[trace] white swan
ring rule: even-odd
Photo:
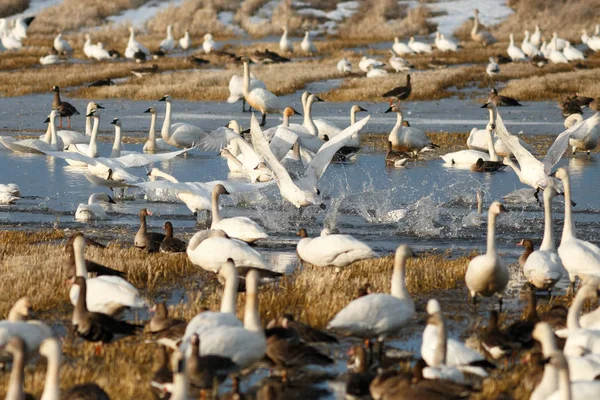
[[[12,204],[21,198],[21,195],[19,187],[16,184],[10,183],[8,184],[0,184],[0,205],[5,205]]]
[[[326,136],[330,139],[334,138],[337,135],[343,130],[333,123],[323,119],[315,119],[313,121],[317,128],[320,136],[322,138]],[[368,112],[367,110],[357,105],[352,105],[350,112],[350,124],[352,125],[356,123],[356,114],[360,112]],[[348,141],[345,146],[356,147],[360,147],[360,135],[357,131]]]
[[[294,50],[293,42],[288,38],[288,31],[287,27],[283,27],[282,29],[283,33],[279,42],[279,46],[281,51],[283,52],[287,52],[292,53]]]
[[[118,158],[123,155],[136,154],[142,154],[137,152],[129,151],[121,151],[122,140],[122,136],[121,123],[119,118],[114,118],[111,124],[115,126],[115,137],[113,142],[113,146],[111,150],[110,158]]]
[[[222,265],[230,259],[234,262],[237,267],[251,267],[261,269],[271,269],[266,263],[260,254],[242,241],[228,238],[226,234],[222,231],[218,231],[208,229],[198,232],[190,239],[187,250],[188,257],[193,264],[212,272],[217,272]]]
[[[320,236],[312,238],[307,236],[306,230],[300,229],[298,233],[301,238],[296,247],[296,251],[300,259],[320,267],[325,267],[332,266],[338,268],[344,267],[358,261],[365,259],[375,258],[376,254],[371,247],[350,235],[340,234],[330,234],[326,227]]]
[[[487,297],[491,296],[495,294],[501,295],[507,285],[509,278],[509,273],[508,269],[496,251],[496,220],[499,213],[507,211],[501,203],[495,201],[490,206],[488,214],[487,249],[485,253],[474,258],[470,261],[465,275],[465,280],[474,303],[477,294]]]
[[[530,39],[530,43],[537,47],[539,47],[541,43],[541,33],[540,26],[537,24],[536,24],[534,33],[532,34]]]
[[[556,177],[562,181],[564,188],[565,204],[564,221],[564,225],[560,244],[558,248],[558,253],[563,265],[568,272],[571,283],[571,290],[574,286],[576,276],[600,276],[600,248],[592,243],[576,238],[575,224],[573,220],[571,202],[571,191],[569,174],[565,168],[559,168],[556,172]]]
[[[246,111],[245,108],[246,101],[244,97],[243,90],[243,76],[236,75],[232,75],[228,86],[230,95],[227,99],[228,103],[232,104],[240,100],[243,102],[242,109],[243,112]],[[266,89],[266,86],[264,82],[260,80],[255,78],[254,74],[250,74],[250,90],[258,88]]]
[[[569,146],[571,146],[573,154],[575,154],[577,150],[584,151],[590,154],[590,151],[596,148],[598,144],[600,133],[600,112],[595,112],[597,113],[577,124],[570,136],[569,141]],[[578,115],[577,113],[572,115]]]
[[[523,273],[528,282],[539,289],[550,289],[561,279],[564,269],[555,247],[554,242],[554,237],[552,225],[552,199],[557,195],[553,188],[549,188],[544,191],[544,203],[545,225],[543,240],[540,248],[529,255],[523,267]]]
[[[386,65],[382,62],[373,58],[369,58],[365,56],[363,56],[360,61],[358,65],[360,70],[361,70],[365,73],[369,71],[369,66],[373,66],[373,68],[381,68],[385,66]]]
[[[313,204],[320,204],[321,208],[325,208],[325,204],[321,203],[317,186],[318,181],[329,165],[332,158],[339,149],[344,146],[351,136],[360,130],[367,123],[371,116],[369,116],[349,127],[323,145],[307,167],[302,177],[294,181],[287,171],[275,156],[271,150],[268,143],[261,130],[256,117],[252,114],[251,125],[251,129],[252,141],[257,152],[265,161],[277,177],[277,182],[282,197],[298,208],[304,207]]]
[[[312,118],[312,99],[307,109],[306,101],[311,95],[306,91],[302,96],[304,112],[304,120],[302,125],[298,124],[290,124],[289,120],[292,115],[303,115],[296,112],[292,107],[286,107],[283,112],[283,120],[281,125],[267,129],[263,133],[266,139],[271,141],[270,148],[278,160],[281,160],[288,152],[296,140],[300,142],[303,152],[306,148],[309,152],[316,153],[322,147],[325,141],[318,137],[318,129]],[[274,143],[278,135],[281,138]],[[281,139],[285,143],[280,143]]]
[[[423,42],[416,41],[412,35],[408,43],[408,47],[416,53],[420,54],[423,53],[432,53],[432,48],[430,45]]]
[[[219,210],[219,196],[222,194],[230,194],[223,185],[219,184],[213,188],[212,197],[212,223],[210,229],[213,230],[222,230],[231,238],[241,240],[248,243],[253,243],[262,239],[268,238],[268,235],[263,227],[262,227],[254,221],[247,217],[231,217],[222,219]]]
[[[383,113],[395,112],[397,115],[397,121],[389,135],[388,139],[392,144],[394,148],[412,152],[416,156],[420,152],[433,150],[437,145],[433,144],[431,140],[427,137],[423,131],[415,128],[403,128],[403,114],[399,103],[391,106]]]
[[[265,124],[266,120],[266,115],[269,113],[281,113],[285,108],[283,105],[281,100],[271,92],[266,89],[257,87],[258,88],[251,88],[250,83],[249,58],[245,57],[243,59],[244,70],[243,83],[243,95],[249,105],[262,113],[262,117],[261,126]]]
[[[89,111],[86,115],[86,137],[87,135],[88,123],[93,120],[89,141],[81,143],[74,143],[68,146],[65,151],[69,152],[82,154],[92,158],[98,157],[97,138],[101,114],[100,110],[104,107],[96,105],[96,107],[92,106],[89,110],[90,105],[88,104]],[[72,166],[79,166],[84,167],[88,165],[85,162],[72,159],[66,159],[67,163]]]
[[[558,37],[557,32],[553,32],[551,41],[551,45],[554,50],[561,51],[565,48],[566,44],[566,40],[563,39]]]
[[[477,210],[470,213],[463,217],[462,222],[462,226],[465,227],[477,226],[481,226],[485,223],[487,215],[483,213],[483,191],[479,189],[476,192]]]
[[[206,189],[199,193],[186,190],[176,191],[177,198],[182,201],[196,217],[200,211],[211,211],[210,190]],[[172,183],[179,183],[179,181],[174,177],[156,168],[152,168],[148,176],[153,177],[160,177]],[[163,189],[170,190],[168,187],[166,188],[155,188],[158,189]]]
[[[143,152],[153,153],[159,151],[168,151],[172,148],[161,138],[156,140],[156,130],[157,112],[155,107],[149,107],[144,113],[151,113],[151,119],[149,131],[148,138],[143,147]]]
[[[595,354],[600,353],[600,330],[581,327],[579,319],[580,314],[587,299],[597,299],[598,281],[593,279],[588,282],[584,282],[579,289],[575,298],[569,309],[567,320],[568,335],[564,347],[564,354],[572,356],[581,356],[588,353]]]
[[[450,39],[447,39],[442,33],[441,35],[439,31],[436,31],[436,35],[435,42],[436,47],[443,52],[445,52],[450,51],[455,52],[458,50],[458,46],[455,42]]]
[[[413,65],[403,58],[399,57],[393,50],[390,50],[390,57],[388,61],[390,65],[396,72],[396,73],[409,71],[414,68]]]
[[[521,49],[525,55],[526,54],[529,58],[533,57],[538,54],[539,54],[539,49],[533,44],[530,41],[529,35],[530,35],[528,30],[527,29],[524,33],[525,35],[521,45]]]
[[[352,71],[352,65],[349,60],[345,57],[343,59],[339,60],[336,66],[337,70],[341,72],[347,73],[351,73]]]
[[[553,38],[553,42],[551,42],[549,46],[551,50],[549,55],[548,60],[555,64],[559,64],[564,63],[566,64],[569,63],[569,60],[562,51],[558,50],[555,49],[555,42]]]
[[[17,140],[13,137],[9,136],[0,136],[0,142],[9,149],[14,152],[37,154],[43,154],[49,151],[57,151],[63,149],[63,143],[61,138],[57,136],[54,121],[61,114],[56,110],[52,110],[45,122],[49,124],[45,135],[40,139],[31,139]]]
[[[558,391],[546,399],[551,400],[560,400],[583,399],[595,399],[600,397],[600,381],[573,381],[569,369],[569,364],[563,354],[558,351],[551,356],[551,363],[558,371]]]
[[[393,51],[397,54],[399,55],[414,54],[415,52],[406,44],[400,41],[398,37],[394,37],[394,43],[392,46]]]
[[[204,35],[204,40],[202,46],[206,54],[208,54],[213,51],[217,50],[217,46],[216,43],[213,38],[212,34],[208,33]]]
[[[159,47],[163,52],[168,53],[173,51],[175,47],[175,41],[172,34],[172,25],[168,25],[167,28],[167,37],[161,41]]]
[[[510,41],[509,45],[507,49],[508,56],[512,59],[513,63],[515,61],[523,61],[527,58],[525,54],[520,48],[515,45],[514,38],[514,36],[511,32],[510,37]]]
[[[76,275],[86,278],[87,289],[86,300],[89,311],[113,315],[125,307],[140,308],[146,307],[147,303],[141,296],[138,290],[131,284],[122,278],[115,276],[99,276],[95,278],[88,278],[88,273],[84,254],[85,244],[85,239],[83,235],[79,235],[74,239],[73,248],[76,271]],[[79,285],[72,285],[69,294],[72,305],[76,305],[79,294]]]
[[[200,127],[187,123],[176,123],[171,126],[172,110],[172,97],[167,94],[158,101],[163,101],[166,103],[165,118],[162,125],[161,134],[162,139],[168,144],[175,147],[186,148],[192,147],[200,142],[200,140],[206,137],[206,133]]]
[[[188,30],[186,29],[185,33],[183,37],[179,39],[179,44],[180,48],[186,52],[191,46],[191,40],[190,35]]]
[[[13,337],[20,337],[25,343],[28,358],[35,358],[40,344],[46,339],[53,336],[51,328],[43,322],[38,320],[20,321],[14,321],[2,320],[0,323],[0,362],[5,363],[12,361],[12,356],[4,348],[8,342]]]
[[[318,51],[316,47],[310,38],[310,32],[305,30],[305,34],[303,39],[301,43],[301,48],[303,52],[309,55],[312,55],[318,53]]]
[[[108,216],[103,207],[98,203],[115,203],[111,197],[104,193],[93,193],[89,198],[87,204],[83,203],[79,204],[75,213],[75,219],[81,221],[100,220],[104,220],[108,218]]]
[[[564,55],[569,61],[584,60],[585,58],[584,54],[578,49],[574,47],[572,47],[570,42],[568,41],[567,40],[564,50],[563,48],[563,53]]]
[[[146,56],[150,56],[150,53],[147,48],[135,39],[135,31],[132,25],[129,29],[130,34],[127,46],[124,54],[126,58],[133,59],[136,52],[142,52],[146,54]]]
[[[319,102],[324,101],[319,97],[306,91],[302,95],[301,99],[303,107],[304,116],[302,125],[291,123],[287,126],[296,133],[306,133],[313,136],[322,138],[317,126],[312,117],[312,107],[314,102]],[[317,152],[320,147],[324,142],[314,142],[319,144],[318,148],[311,145],[313,144],[305,143],[305,147],[314,152]]]
[[[407,245],[402,245],[397,248],[395,255],[393,272],[391,279],[391,294],[375,293],[360,297],[352,301],[335,315],[333,319],[327,324],[327,329],[347,335],[370,339],[376,337],[381,343],[388,336],[396,334],[412,320],[415,314],[415,309],[413,301],[406,287],[405,278],[406,273],[405,269],[407,259],[413,256],[412,250]]]
[[[70,54],[74,51],[68,42],[68,41],[62,38],[62,33],[59,32],[55,38],[53,44],[56,51],[60,54]]]
[[[89,34],[85,34],[85,41],[83,47],[83,51],[87,58],[92,58],[93,56],[93,52],[95,45],[93,45],[91,41],[91,37]]]
[[[62,60],[59,55],[53,54],[47,54],[47,55],[40,57],[40,64],[43,65],[51,65],[56,64],[62,62]]]
[[[99,61],[104,60],[108,60],[112,58],[110,54],[104,47],[102,42],[98,42],[92,50],[92,57],[97,60]]]
[[[3,33],[2,31],[1,42],[3,47],[7,50],[17,50],[23,48],[22,44],[20,40],[11,36],[5,31]]]

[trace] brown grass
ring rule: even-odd
[[[149,30],[165,35],[164,34],[165,27],[169,24],[173,24],[174,31],[178,36],[182,36],[187,28],[190,32],[190,36],[196,36],[198,40],[202,41],[202,36],[206,33],[213,33],[213,35],[229,35],[233,32],[228,32],[223,24],[217,20],[217,14],[221,11],[235,11],[236,7],[236,2],[229,0],[187,0],[178,7],[169,7],[165,10],[159,13],[147,23]]]
[[[30,0],[3,0],[0,4],[0,18],[5,18],[15,14],[20,13],[26,10],[29,6]]]

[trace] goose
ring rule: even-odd
[[[165,237],[161,243],[158,250],[162,253],[182,253],[186,252],[186,244],[183,240],[173,237],[173,227],[171,222],[167,221],[164,225],[163,229],[165,230]]]
[[[225,380],[229,374],[236,372],[240,368],[230,358],[217,355],[200,355],[200,339],[196,334],[191,337],[191,353],[186,362],[186,370],[191,386],[200,389],[201,397],[206,397],[206,389],[211,389]]]
[[[206,54],[208,54],[213,51],[217,50],[216,42],[214,40],[212,34],[208,33],[204,35],[204,40],[202,46]]]
[[[150,153],[154,153],[158,151],[168,151],[172,148],[161,138],[156,140],[156,130],[157,112],[155,107],[149,107],[144,113],[151,113],[151,119],[149,131],[148,135],[148,139],[145,143],[142,150],[144,152]]]
[[[540,50],[540,54],[534,55],[531,59],[531,64],[539,68],[542,68],[549,63],[547,59]]]
[[[531,58],[538,54],[539,54],[539,49],[535,45],[530,42],[530,35],[528,30],[525,30],[524,34],[525,34],[524,38],[521,45],[521,49],[527,56]]]
[[[400,41],[398,37],[394,37],[394,43],[392,46],[393,51],[397,54],[400,55],[414,54],[415,52],[406,44]]]
[[[288,37],[288,31],[287,27],[282,27],[282,31],[283,31],[281,38],[279,42],[279,47],[282,52],[286,52],[291,53],[294,51],[294,47],[293,43]]]
[[[318,51],[316,47],[310,38],[310,32],[305,30],[305,34],[303,39],[301,43],[301,47],[302,51],[308,55],[318,54]]]
[[[483,191],[479,189],[476,192],[477,210],[471,212],[462,218],[462,227],[482,226],[485,222],[485,218],[488,216],[483,213]]]
[[[327,136],[330,140],[343,131],[343,130],[333,123],[323,119],[314,119],[313,122],[316,126],[318,131],[319,137],[323,138],[323,137]],[[356,152],[360,147],[360,137],[359,132],[356,132],[348,141],[345,147],[353,147]],[[356,114],[360,112],[368,112],[367,110],[357,105],[353,105],[350,110],[350,124],[353,125],[356,123]]]
[[[87,58],[92,58],[95,45],[93,45],[91,41],[91,37],[89,34],[85,34],[85,41],[83,47],[83,51]]]
[[[64,54],[68,55],[72,53],[74,51],[68,42],[68,41],[62,38],[62,34],[60,31],[55,38],[53,44],[55,50],[60,54]]]
[[[332,335],[303,323],[296,320],[294,316],[290,314],[285,314],[276,320],[273,320],[274,324],[269,323],[268,328],[279,326],[285,329],[294,331],[294,336],[296,336],[301,340],[307,343],[338,343],[338,339]]]
[[[563,354],[558,351],[552,355],[550,363],[558,370],[558,391],[549,397],[547,398],[550,400],[564,400],[589,398],[590,399],[597,398],[600,394],[600,382],[596,381],[572,381],[572,380],[569,370],[569,364]]]
[[[87,400],[110,400],[108,395],[101,387],[94,383],[87,383],[74,386],[64,392],[61,397],[60,380],[60,368],[62,355],[61,346],[58,339],[52,337],[43,341],[39,349],[39,354],[46,358],[47,362],[47,366],[43,392],[40,398],[42,400],[57,400],[61,399],[70,400],[74,400],[84,398]]]
[[[401,151],[393,150],[392,142],[388,140],[387,145],[387,152],[385,158],[385,166],[392,166],[398,168],[406,166],[406,165],[411,157],[410,155],[406,153]]]
[[[404,59],[396,55],[396,53],[392,50],[389,51],[390,54],[389,63],[392,68],[397,72],[395,73],[409,71],[415,67],[410,63]]]
[[[432,53],[432,48],[430,45],[423,42],[416,41],[413,36],[411,36],[408,43],[408,47],[416,53],[420,54],[425,53]]]
[[[110,52],[110,51],[105,50],[102,42],[98,42],[92,50],[92,57],[97,60],[99,61],[112,59],[113,57]]]
[[[353,372],[348,374],[348,377],[346,383],[346,398],[359,399],[369,395],[369,386],[375,377],[375,375],[368,369],[366,351],[362,345],[351,347],[348,355],[354,357],[353,368]]]
[[[455,42],[450,39],[447,39],[442,33],[441,35],[439,31],[436,31],[436,35],[435,42],[436,47],[443,52],[445,52],[450,51],[455,52],[458,50],[458,46]]]
[[[470,172],[478,172],[482,173],[487,172],[495,172],[503,169],[506,166],[500,161],[485,161],[481,158],[478,158],[475,164],[470,166]]]
[[[373,65],[368,65],[368,70],[366,76],[368,78],[374,78],[386,76],[388,75],[388,72],[384,69],[378,68]]]
[[[133,26],[130,26],[129,29],[130,34],[127,46],[124,54],[126,58],[133,59],[135,58],[135,54],[139,52],[144,54],[144,55],[149,57],[150,53],[148,49],[143,45],[135,39],[135,32]]]
[[[361,260],[375,258],[376,254],[371,247],[350,235],[340,234],[331,234],[328,229],[324,229],[320,236],[312,238],[308,237],[306,230],[303,228],[299,230],[297,235],[301,238],[297,245],[296,249],[299,259],[314,265],[321,267],[331,267],[341,268]]]
[[[523,268],[529,257],[533,252],[534,250],[533,244],[532,240],[528,239],[522,239],[518,244],[517,242],[517,246],[523,247],[523,252],[519,258],[519,264],[521,268]]]
[[[412,320],[415,314],[415,309],[413,301],[406,287],[405,278],[405,269],[407,259],[413,256],[411,248],[405,245],[401,245],[396,250],[394,262],[394,267],[391,279],[391,294],[375,293],[360,297],[352,301],[335,315],[333,319],[327,324],[327,329],[347,335],[360,337],[364,339],[370,339],[376,336],[382,350],[385,338],[398,332]]]
[[[460,371],[470,373],[484,377],[489,376],[483,367],[493,367],[493,365],[486,360],[484,356],[468,347],[463,343],[458,340],[451,338],[447,338],[446,343],[446,356],[445,365],[449,367],[457,367]],[[429,366],[439,365],[440,356],[442,355],[438,346],[440,337],[440,323],[434,323],[439,317],[428,321],[422,336],[421,356]],[[435,299],[430,299],[427,304],[426,310],[430,317],[437,314],[441,317],[442,312],[439,302]]]
[[[545,225],[543,240],[539,250],[535,251],[528,256],[527,260],[523,266],[523,272],[525,277],[531,285],[539,289],[550,289],[562,278],[563,269],[562,263],[554,245],[553,231],[552,226],[552,200],[556,195],[554,188],[549,188],[544,191],[544,203]]]
[[[223,219],[221,217],[219,209],[219,196],[223,194],[229,194],[229,193],[222,184],[218,184],[214,186],[212,193],[212,223],[210,229],[213,230],[221,230],[225,232],[227,236],[233,239],[238,239],[248,243],[253,243],[259,240],[268,238],[268,235],[264,229],[254,221],[246,217],[231,217]]]
[[[140,295],[138,290],[132,285],[124,279],[118,276],[103,275],[95,278],[88,278],[86,282],[86,306],[89,311],[112,315],[116,314],[126,307],[137,308],[142,308],[147,306],[146,302]],[[69,262],[75,262],[76,276],[87,278],[88,272],[84,255],[85,243],[85,239],[82,234],[76,234],[74,239],[72,248],[73,256],[69,258]],[[80,290],[80,285],[72,285],[69,292],[69,296],[72,304],[76,306],[79,298]]]
[[[200,127],[187,123],[176,123],[171,126],[172,108],[172,97],[167,94],[159,100],[166,103],[165,119],[164,119],[161,131],[162,139],[168,144],[175,147],[184,148],[191,148],[207,135]]]
[[[52,65],[63,62],[62,61],[62,59],[56,54],[48,54],[39,58],[41,59],[39,59],[41,65]]]
[[[568,273],[571,284],[570,291],[574,289],[575,278],[578,276],[600,276],[600,248],[592,243],[576,238],[575,224],[572,216],[571,197],[570,178],[567,170],[561,167],[556,171],[555,176],[563,182],[565,200],[564,225],[560,244],[558,248],[558,253],[563,265]]]
[[[569,139],[569,146],[571,146],[573,154],[575,154],[577,150],[584,151],[589,155],[591,151],[597,147],[600,134],[600,114],[598,111],[598,103],[594,100],[590,105],[590,109],[591,109],[597,112],[595,114],[579,123],[574,123],[571,127],[577,126],[574,130]],[[567,123],[565,120],[565,127]]]
[[[242,241],[230,239],[223,231],[207,229],[209,230],[199,231],[190,239],[186,253],[192,264],[199,266],[204,269],[213,272],[218,272],[221,266],[230,259],[234,262],[236,267],[248,267],[271,270],[259,253]]]
[[[566,40],[562,39],[558,37],[557,32],[553,32],[551,42],[552,49],[557,51],[561,51],[565,48],[566,44]]]
[[[344,146],[350,137],[364,127],[369,120],[370,116],[364,118],[355,124],[350,126],[323,145],[309,164],[304,173],[299,179],[293,180],[288,172],[274,155],[269,146],[267,141],[262,132],[254,114],[251,120],[251,129],[252,141],[258,154],[264,159],[266,163],[277,177],[276,182],[283,198],[291,203],[298,208],[319,204],[323,210],[326,206],[321,201],[318,188],[317,187],[318,181],[326,170],[330,163],[332,158],[339,149]]]
[[[519,48],[515,45],[514,38],[514,36],[511,32],[510,37],[510,41],[509,45],[507,49],[508,56],[512,59],[513,62],[518,61],[523,61],[527,58],[526,57],[525,53]]]
[[[496,88],[492,88],[489,96],[487,102],[492,103],[497,107],[502,106],[523,106],[515,99],[510,97],[499,95]]]
[[[1,37],[1,42],[3,47],[7,50],[18,50],[22,48],[23,46],[20,40],[15,38],[14,37],[9,35],[6,31],[3,31]]]
[[[373,58],[369,58],[365,56],[363,56],[360,61],[358,65],[360,70],[364,72],[368,72],[371,65],[375,68],[381,68],[385,66],[385,64],[380,61]]]
[[[559,64],[564,63],[566,64],[569,63],[569,60],[562,51],[552,48],[552,49],[549,55],[548,60],[555,64]],[[551,46],[553,45],[551,42]]]
[[[352,65],[349,60],[345,57],[339,61],[338,62],[336,66],[337,70],[344,73],[351,73],[352,71]]]
[[[530,38],[530,42],[533,46],[538,47],[540,46],[541,42],[541,33],[540,26],[537,24],[536,23],[534,33],[532,34]]]
[[[428,151],[433,151],[434,148],[439,147],[428,138],[423,131],[413,128],[403,128],[403,114],[400,106],[400,102],[396,105],[391,105],[384,113],[396,112],[397,117],[397,121],[388,137],[388,141],[392,142],[393,148],[412,152],[415,157],[421,152]]]
[[[494,43],[498,40],[488,31],[480,27],[479,17],[479,13],[478,9],[474,9],[474,22],[473,27],[471,31],[471,37],[473,41],[480,43],[485,47]]]
[[[146,67],[142,67],[129,70],[132,74],[139,78],[153,74],[158,73],[159,71],[159,67],[155,64],[150,65],[152,66]]]
[[[229,92],[230,94],[226,101],[231,104],[242,100],[242,112],[246,112],[245,106],[246,102],[243,92],[243,76],[235,75],[235,74],[230,78],[229,85]],[[250,74],[250,90],[258,88],[266,90],[266,86],[264,82],[258,79],[252,74]]]
[[[175,41],[172,34],[172,25],[168,25],[167,28],[167,37],[161,41],[159,45],[159,49],[163,51],[164,53],[168,53],[173,51],[175,47]],[[189,39],[189,34],[188,36],[188,41]]]
[[[246,101],[253,108],[261,112],[262,116],[261,127],[266,123],[266,115],[269,113],[280,113],[286,108],[282,106],[280,99],[271,92],[266,89],[258,87],[251,89],[250,81],[249,58],[243,57],[244,72],[243,81],[243,94]]]
[[[68,122],[68,128],[70,128],[70,117],[73,115],[78,115],[80,114],[74,106],[67,102],[61,101],[60,94],[60,88],[56,85],[51,88],[54,93],[52,105],[52,109],[60,111],[60,124],[59,128],[62,128],[62,118],[67,116]]]
[[[587,43],[590,38],[589,34],[588,36],[588,31],[586,29],[582,29],[584,30],[581,30],[581,40],[582,44],[587,44]]]
[[[167,308],[164,301],[153,306],[150,311],[155,313],[147,324],[147,331],[151,333],[154,338],[163,339],[161,343],[170,340],[174,342],[181,341],[188,323],[184,320],[169,317]]]
[[[189,31],[187,28],[183,37],[179,39],[178,43],[181,49],[187,54],[187,52],[191,46],[191,40],[190,36]]]
[[[79,221],[103,220],[108,219],[108,215],[106,213],[104,209],[99,203],[116,203],[111,197],[104,193],[93,193],[89,198],[87,204],[83,203],[79,204],[75,213],[75,219]]]
[[[402,100],[406,100],[410,95],[412,91],[411,80],[410,74],[407,74],[406,81],[406,86],[399,86],[383,94],[382,97],[387,98],[395,98],[399,101]]]
[[[144,208],[139,211],[140,227],[137,232],[134,239],[134,246],[139,249],[143,249],[149,252],[157,252],[161,243],[165,239],[165,234],[152,232],[148,232],[147,229],[146,217],[154,215],[151,211],[146,208]]]
[[[6,351],[5,347],[12,337],[17,337],[24,341],[26,346],[27,357],[31,359],[34,358],[41,343],[46,339],[53,336],[51,328],[43,322],[35,320],[21,321],[0,320],[0,362],[5,363],[11,361],[11,355]]]
[[[566,44],[563,50],[564,55],[569,61],[584,60],[585,58],[584,54],[578,49],[574,47],[572,47],[570,42],[566,40]]]
[[[500,73],[500,68],[496,61],[493,57],[489,57],[489,62],[486,68],[486,72],[488,76],[493,77],[498,74]]]
[[[488,297],[498,293],[500,297],[509,280],[509,273],[508,269],[496,251],[496,220],[498,215],[502,212],[507,212],[506,208],[499,202],[495,201],[490,206],[488,213],[487,252],[474,258],[469,263],[465,277],[466,284],[468,288],[473,302],[475,303],[477,295]]]

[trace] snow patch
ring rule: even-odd
[[[52,6],[56,5],[62,1],[60,0],[31,0],[30,3],[29,8],[22,13],[11,16],[11,19],[21,18],[26,17],[33,16],[38,14],[45,9]]]
[[[173,0],[169,1],[153,0],[136,9],[127,10],[120,14],[108,17],[107,20],[114,23],[126,23],[130,24],[136,28],[142,28],[148,20],[152,19],[157,13],[164,10],[170,6],[178,6],[182,4],[184,0]]]
[[[244,35],[246,32],[240,27],[233,22],[234,18],[234,13],[230,11],[223,11],[218,13],[217,18],[221,23],[232,31],[236,35]]]

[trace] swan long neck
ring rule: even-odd
[[[438,367],[442,366],[446,364],[447,346],[447,331],[445,322],[442,317],[441,325],[438,326],[438,337],[437,344],[435,350],[433,362],[433,367]]]
[[[488,146],[488,151],[490,156],[490,160],[493,161],[498,162],[499,158],[495,150],[494,143],[492,135],[492,130],[487,130],[486,128],[486,134]]]
[[[250,91],[250,79],[249,64],[248,62],[244,62],[244,71],[243,80],[242,91],[245,98],[249,93]]]
[[[206,237],[200,234],[195,234],[190,240],[188,244],[188,250],[195,250],[198,246]]]
[[[286,113],[284,111],[283,115],[282,126],[288,128],[289,126],[289,120],[290,116]]]
[[[162,137],[164,141],[168,143],[170,138],[170,129],[172,113],[172,104],[171,100],[166,100],[166,104],[165,117],[161,131],[161,137]]]
[[[234,265],[233,271],[226,279],[220,311],[222,313],[229,313],[236,314],[237,291],[239,284],[239,280],[237,272]]]
[[[88,114],[90,113],[94,106],[94,103],[90,102],[89,104],[88,102],[87,110],[85,125],[85,132],[86,136],[91,136],[92,130],[92,117],[87,117]]]
[[[544,197],[544,217],[545,219],[544,234],[542,242],[540,246],[540,250],[546,251],[550,250],[553,251],[555,250],[553,229],[552,222],[552,197],[545,194]],[[553,190],[548,188],[547,191]]]
[[[121,127],[117,125],[115,125],[115,136],[111,153],[111,158],[115,158],[120,157],[121,153]]]
[[[18,351],[13,354],[12,369],[9,380],[9,385],[6,397],[6,400],[20,400],[25,398],[23,390],[24,369],[25,365],[25,355],[22,351]]]
[[[87,278],[88,274],[85,257],[84,252],[84,248],[80,246],[74,244],[73,247],[74,256],[76,271],[76,276],[80,276],[86,278]]]
[[[585,302],[587,298],[585,290],[580,289],[577,294],[573,302],[569,308],[567,318],[567,328],[569,332],[576,330],[581,329],[579,318]]]
[[[155,132],[157,117],[156,113],[152,113],[151,116],[151,121],[148,138],[148,143],[149,141],[151,148],[150,146],[151,151],[156,149],[156,132]]]
[[[246,278],[246,302],[244,316],[244,328],[252,332],[263,333],[263,331],[259,313],[258,286],[259,280],[258,272],[254,270],[250,270]]]
[[[496,224],[497,214],[494,212],[489,212],[488,218],[487,239],[487,249],[486,254],[496,254]]]
[[[558,387],[560,400],[572,400],[572,393],[570,376],[568,363],[566,361],[564,366],[563,364],[563,368],[560,368],[558,376]]]
[[[312,105],[314,101],[314,96],[312,95],[307,99],[306,104],[306,106],[304,112],[304,121],[303,126],[305,126],[310,133],[315,136],[318,136],[318,129],[314,123],[314,122],[312,118]]]
[[[388,140],[394,145],[396,145],[400,143],[400,135],[402,130],[403,118],[403,113],[399,110],[396,112],[397,116],[397,121],[389,135]]]
[[[215,224],[216,224],[221,221],[221,216],[219,208],[219,194],[217,191],[213,191],[211,198],[212,221],[211,229]]]
[[[55,116],[52,114],[50,118],[50,124],[49,124],[51,135],[51,139],[50,144],[53,145],[57,145],[58,141],[55,123]]]
[[[392,275],[391,290],[391,295],[397,298],[402,299],[410,299],[410,295],[406,287],[405,280],[406,256],[396,254],[394,262],[394,266]]]
[[[51,349],[46,353],[47,365],[46,375],[43,392],[40,400],[60,400],[60,381],[59,377],[60,367],[60,361],[61,357],[60,348],[56,339],[46,339],[48,340],[52,340]]]
[[[43,141],[49,144],[50,144],[52,139],[51,124],[49,123],[45,134],[42,140]]]
[[[353,108],[352,108],[350,113],[350,117],[351,125],[354,125],[356,122],[356,110]]]
[[[571,198],[570,181],[568,174],[563,180],[565,210],[564,215],[564,225],[562,234],[561,241],[572,238],[575,238],[575,229],[572,214]]]
[[[96,142],[99,128],[99,125],[100,117],[97,115],[94,116],[94,121],[90,140],[88,149],[88,153],[87,155],[92,158],[96,156],[97,154],[97,146]]]

